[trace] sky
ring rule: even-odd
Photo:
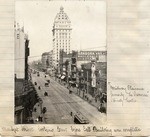
[[[27,33],[30,41],[29,43],[30,51],[30,61],[32,60],[36,60],[40,58],[42,53],[45,52],[52,50],[52,29],[54,21],[56,14],[60,12],[60,7],[63,6],[64,7],[64,11],[68,16],[71,22],[72,30],[72,42],[71,49],[74,50],[106,50],[106,3],[104,0],[94,1],[50,1],[46,0],[42,1],[41,0],[37,1],[32,0],[23,1],[25,0],[18,0],[16,1],[15,10],[15,21],[17,24],[18,22],[20,27],[24,26],[25,33]]]

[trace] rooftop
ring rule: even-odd
[[[65,21],[69,23],[70,23],[70,20],[66,13],[65,14],[64,9],[61,5],[60,10],[59,14],[58,12],[55,18],[55,22],[57,22],[64,21],[65,23]]]
[[[50,52],[44,52],[42,55],[42,56],[49,55]]]

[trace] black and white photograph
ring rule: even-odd
[[[33,0],[16,0],[15,5],[14,35],[15,43],[15,62],[14,77],[15,81],[14,88],[15,91],[14,98],[14,120],[15,124],[88,124],[101,125],[107,123],[107,56],[106,33],[106,0],[92,1],[61,1],[41,0],[37,1]]]

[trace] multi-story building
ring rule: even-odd
[[[25,43],[25,80],[29,80],[30,78],[29,79],[29,74],[28,69],[29,71],[28,58],[29,54],[30,56],[29,42],[28,35],[26,35],[25,40],[26,38]]]
[[[48,55],[48,60],[50,69],[51,68],[53,68],[53,50],[51,50]]]
[[[44,52],[42,55],[41,61],[42,63],[42,67],[43,71],[49,71],[53,69],[53,60],[52,55],[53,57],[53,51],[52,50],[49,52]]]
[[[29,42],[28,35],[24,33],[24,28],[20,29],[20,27],[16,28],[15,29],[15,116],[15,124],[18,124],[27,123],[27,118],[31,116],[31,111],[33,107],[37,100],[35,90],[30,80],[28,73],[29,73],[28,69],[28,65],[29,47]]]
[[[60,55],[59,64],[59,68],[60,70],[59,71],[61,75],[65,75],[70,74],[68,73],[72,70],[70,69],[69,68],[69,64],[71,63],[71,59],[72,55],[71,53],[67,54],[68,53],[64,52],[63,48],[61,51],[60,49]]]
[[[71,80],[76,87],[77,81],[77,57],[78,53],[77,55],[78,52],[76,51],[72,51],[71,65]]]
[[[18,79],[26,79],[27,81],[28,77],[28,66],[27,62],[28,64],[29,49],[28,45],[29,45],[28,35],[24,33],[24,28],[20,29],[22,28],[19,28],[15,29],[15,77]]]
[[[87,65],[89,69],[83,69],[85,70],[84,73],[86,73],[84,80],[86,77],[86,81],[90,79],[94,90],[94,86],[96,86],[96,75],[94,78],[94,72],[93,75],[93,79],[91,79],[91,72],[92,66],[91,61],[94,60],[96,61],[96,65],[97,69],[98,67],[97,63],[98,64],[101,66],[102,62],[104,64],[106,64],[106,58],[107,52],[105,51],[79,51],[81,52],[76,51],[72,51],[72,53],[68,54],[62,50],[60,50],[59,68],[60,68],[59,72],[61,72],[58,74],[67,74],[66,76],[70,77],[70,79],[72,83],[76,83],[76,86],[79,86],[80,80],[78,74],[78,73],[81,69],[82,64],[90,64],[88,65]],[[86,85],[85,85],[87,88],[87,84],[91,86],[88,81]],[[69,64],[66,67],[65,64]],[[68,61],[65,63],[66,59]],[[89,78],[89,79],[87,78],[88,76]],[[94,61],[93,64],[94,66]],[[80,86],[82,85],[81,83]],[[99,68],[101,69],[103,68]],[[69,69],[70,68],[72,69]]]
[[[49,52],[44,52],[42,55],[41,61],[42,63],[43,71],[46,71],[49,66],[49,61],[48,56],[49,58]]]
[[[59,62],[60,53],[60,49],[63,49],[65,53],[70,53],[71,47],[71,33],[72,29],[71,26],[71,22],[68,16],[64,11],[64,8],[62,7],[60,7],[60,12],[58,13],[57,14],[54,21],[53,30],[52,28],[53,36],[53,64],[55,68],[58,68]]]
[[[106,87],[107,79],[107,63],[105,62],[96,62],[92,61],[88,63],[86,63],[81,65],[81,71],[82,77],[80,74],[80,85],[81,83],[80,87],[88,93],[94,96],[97,94],[101,93],[99,92],[105,92],[106,94],[107,86]]]

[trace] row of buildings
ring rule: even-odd
[[[28,123],[30,119],[32,114],[32,110],[34,105],[38,100],[38,96],[34,87],[31,81],[31,76],[29,71],[28,58],[30,53],[29,46],[29,41],[28,36],[24,31],[24,27],[20,28],[18,24],[17,27],[15,26],[15,64],[15,68],[14,72],[15,72],[14,76],[15,80],[15,115],[14,113],[15,119],[15,124],[17,124]]]
[[[52,54],[53,56],[52,51],[50,52],[46,52],[42,54],[42,59],[41,57],[42,62],[43,70],[44,71],[52,76],[56,77],[62,81],[62,82],[67,83],[79,89],[87,92],[94,96],[100,92],[106,92],[107,74],[107,52],[105,51],[72,51],[72,53],[67,53],[63,51],[65,50],[60,50],[58,67],[56,70],[55,67],[53,65]]]
[[[73,51],[71,50],[72,42],[71,44],[72,38],[72,29],[71,22],[68,16],[64,11],[64,7],[60,7],[60,11],[57,14],[54,20],[54,22],[52,30],[53,40],[52,38],[53,44],[52,51],[43,53],[41,59],[43,71],[44,71],[52,76],[54,76],[60,79],[61,79],[61,81],[66,83],[70,83],[70,85],[78,87],[78,89],[83,90],[92,94],[92,95],[96,95],[96,92],[106,91],[106,86],[107,62],[106,64],[107,52],[105,51]]]

